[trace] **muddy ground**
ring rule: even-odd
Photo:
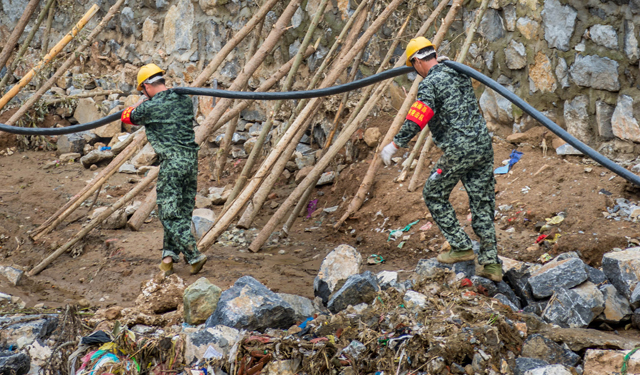
[[[359,160],[345,169],[334,184],[318,188],[311,199],[318,199],[318,210],[339,205],[335,213],[316,212],[310,219],[298,219],[290,233],[290,237],[255,254],[242,247],[215,245],[206,251],[210,260],[200,275],[190,276],[186,264],[176,265],[177,274],[190,284],[203,275],[225,290],[243,275],[251,275],[275,291],[313,297],[313,280],[325,255],[337,245],[345,243],[355,246],[365,258],[376,253],[384,258],[383,264],[363,265],[363,271],[399,270],[412,271],[419,259],[437,256],[444,240],[435,224],[421,235],[420,227],[432,221],[422,200],[421,188],[411,193],[407,193],[408,180],[400,184],[393,181],[402,169],[398,165],[381,169],[371,193],[361,210],[338,231],[331,226],[344,212],[367,169],[374,152],[363,143],[356,140]],[[512,206],[499,214],[496,221],[500,255],[524,261],[537,261],[544,252],[553,255],[569,251],[579,251],[583,259],[593,266],[599,266],[602,255],[616,247],[623,248],[640,240],[638,223],[606,219],[603,214],[616,198],[625,198],[637,202],[640,196],[625,180],[580,156],[558,156],[551,148],[546,158],[536,141],[515,145],[494,137],[495,167],[500,166],[514,148],[525,154],[508,175],[497,176],[497,206]],[[53,307],[86,299],[94,306],[131,306],[140,291],[140,283],[156,274],[162,243],[162,227],[156,216],[139,231],[96,229],[79,245],[57,259],[39,275],[24,279],[19,287],[10,286],[4,278],[0,278],[0,291],[21,297],[30,306],[40,303]],[[0,265],[11,265],[28,270],[77,233],[86,222],[90,200],[52,233],[36,243],[30,241],[28,233],[42,223],[99,172],[86,169],[79,163],[62,165],[52,169],[43,169],[44,164],[57,158],[52,151],[16,151],[13,155],[0,157]],[[96,206],[111,204],[127,192],[140,177],[117,173],[101,190]],[[559,226],[561,237],[555,246],[544,248],[534,244],[538,234],[535,224],[564,211],[567,217]],[[211,182],[207,159],[203,156],[200,161],[199,191],[206,194],[209,186],[221,186],[232,183],[245,160],[231,162],[230,173],[221,183]],[[467,196],[460,183],[452,192],[451,201],[465,230],[472,235]],[[399,229],[418,219],[419,223],[408,232],[409,238],[400,249],[399,241],[387,241],[388,229]],[[288,181],[280,180],[277,185],[275,202],[281,203],[295,186],[293,175]],[[254,224],[256,228],[261,228],[275,210],[269,200]],[[383,135],[391,119],[378,119]],[[439,150],[432,150],[429,156],[434,162],[439,155]],[[420,180],[426,180],[430,168],[426,168]],[[213,206],[217,214],[222,206]]]

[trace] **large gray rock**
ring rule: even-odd
[[[215,311],[222,292],[220,288],[213,284],[206,277],[201,277],[186,288],[183,295],[184,317],[186,323],[192,325],[197,325],[205,322],[210,315]]]
[[[17,316],[9,317],[0,317],[0,325],[2,328],[2,337],[6,342],[7,345],[15,345],[21,348],[24,346],[32,344],[36,339],[46,339],[56,329],[58,322],[58,316],[54,314],[46,314],[48,315],[30,316],[34,319],[24,322],[24,317]]]
[[[314,314],[318,312],[313,306],[313,302],[309,299],[305,297],[297,295],[282,293],[277,293],[277,295],[290,305],[294,309],[295,313],[295,321],[303,321],[310,317],[313,317]]]
[[[120,25],[122,33],[126,36],[132,35],[136,30],[136,24],[134,20],[134,14],[133,10],[129,7],[124,7],[120,13]]]
[[[585,269],[585,265],[580,259],[573,258],[555,262],[551,262],[532,273],[529,281],[534,297],[539,299],[551,296],[556,288],[571,288],[587,280],[588,275]]]
[[[551,364],[560,364],[570,366],[575,366],[581,359],[579,355],[570,350],[564,348],[555,342],[539,334],[533,334],[527,338],[523,344],[522,349],[521,356],[533,359],[542,360]]]
[[[545,0],[544,4],[544,8],[541,13],[544,26],[545,38],[551,48],[556,48],[563,51],[568,51],[570,48],[570,40],[575,28],[577,15],[577,11],[570,6],[565,6],[558,0]]]
[[[149,142],[131,159],[131,162],[136,169],[138,169],[143,166],[149,166],[153,164],[157,159],[157,154]]]
[[[588,107],[588,97],[584,96],[576,96],[572,101],[565,101],[564,108],[564,115],[567,131],[584,143],[589,144],[591,141],[592,135],[589,120],[589,115],[587,111]]]
[[[634,247],[623,251],[606,253],[603,257],[602,264],[603,270],[608,279],[623,296],[630,299],[640,280],[640,247]]]
[[[634,115],[633,103],[634,101],[632,97],[627,95],[620,95],[617,100],[617,104],[611,120],[612,130],[613,134],[619,138],[625,140],[640,142],[640,126]]]
[[[584,87],[589,87],[616,92],[620,90],[620,83],[618,71],[619,65],[617,61],[604,57],[593,55],[583,56],[577,54],[575,62],[570,69],[570,78],[578,85]]]
[[[573,374],[569,369],[562,365],[548,365],[550,366],[541,367],[526,371],[524,375],[571,375]]]
[[[6,350],[8,351],[0,351],[0,375],[23,375],[28,373],[30,369],[31,365],[31,361],[29,355],[24,352],[15,352]]]
[[[587,282],[583,286],[572,289],[558,288],[544,310],[542,316],[547,321],[565,328],[583,328],[588,326],[604,309],[604,297],[594,284]]]
[[[57,146],[57,154],[78,153],[82,154],[86,141],[82,135],[77,133],[72,133],[59,136],[56,146]]]
[[[617,33],[614,27],[610,25],[604,25],[598,24],[593,26],[589,30],[590,36],[593,41],[597,44],[605,47],[611,49],[618,49],[618,38]]]
[[[504,6],[504,22],[506,30],[511,32],[515,30],[517,18],[516,6],[512,4],[511,4]]]
[[[22,277],[24,273],[23,271],[9,266],[0,266],[0,276],[2,276],[8,280],[11,284],[15,286],[19,285]]]
[[[501,95],[490,89],[486,88],[481,96],[479,103],[486,121],[511,126],[514,120],[512,103]]]
[[[9,21],[13,22],[17,22],[23,14],[30,0],[2,0],[2,10],[4,14],[8,17]],[[12,29],[12,27],[9,28]]]
[[[187,0],[181,0],[176,4],[171,6],[165,16],[163,32],[166,52],[170,54],[174,52],[183,53],[187,51],[191,48],[191,44],[193,37],[192,33],[194,21],[194,7],[191,1]]]
[[[610,284],[606,284],[599,287],[604,297],[604,310],[602,313],[601,318],[608,322],[617,323],[630,317],[632,313],[629,302],[624,296],[620,294],[614,286]]]
[[[505,52],[506,64],[509,69],[516,70],[524,68],[526,66],[527,58],[526,50],[524,44],[517,42],[512,39],[507,47],[504,51]]]
[[[243,333],[236,329],[222,325],[210,327],[195,332],[187,333],[185,343],[185,362],[190,363],[203,359],[205,353],[210,346],[218,353],[225,357],[229,355],[232,349],[243,337]]]
[[[640,57],[640,52],[638,46],[638,41],[636,37],[635,28],[634,23],[630,20],[625,20],[624,24],[625,28],[624,47],[624,51],[627,57],[631,63],[636,63]]]
[[[216,309],[206,322],[206,327],[213,327],[219,325],[223,325],[240,329],[257,330],[263,330],[267,328],[289,328],[295,321],[295,310],[280,297],[251,276],[243,276],[235,282],[233,286],[222,293]]]
[[[524,375],[526,371],[535,369],[540,367],[544,367],[550,364],[546,361],[541,359],[524,357],[519,357],[515,359],[516,366],[513,370],[514,375]]]
[[[192,218],[192,226],[191,228],[197,240],[201,239],[213,226],[216,216],[213,210],[204,208],[198,208],[193,211]]]
[[[490,42],[493,42],[499,39],[504,37],[505,32],[502,19],[498,11],[494,9],[488,9],[485,14],[478,28],[477,32]]]
[[[362,258],[359,252],[354,248],[348,245],[344,244],[338,246],[325,257],[322,263],[318,274],[314,280],[314,295],[322,298],[325,304],[329,301],[329,297],[333,293],[340,282],[350,277],[359,273],[362,262]]]
[[[608,104],[600,100],[596,100],[596,121],[598,132],[598,134],[602,140],[610,140],[614,138],[612,127],[612,118],[615,108],[614,106]]]
[[[588,280],[593,283],[597,285],[601,284],[607,281],[607,280],[606,276],[602,270],[586,265],[586,269],[588,276]]]
[[[536,21],[528,17],[524,17],[517,20],[517,27],[520,32],[526,39],[531,40],[537,37],[540,28],[540,24]]]
[[[376,296],[380,289],[378,285],[377,278],[369,271],[367,271],[362,274],[354,275],[349,277],[342,288],[333,294],[327,305],[328,308],[331,312],[336,313],[345,309],[350,305],[354,306],[363,303],[370,303]]]
[[[471,277],[475,275],[475,263],[473,260],[464,262],[460,262],[453,264],[447,264],[438,262],[436,257],[428,259],[420,259],[415,270],[416,274],[421,277],[431,277],[436,275],[439,269],[446,270],[450,270],[457,274],[458,273],[464,273],[466,277]]]

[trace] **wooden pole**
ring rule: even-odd
[[[264,181],[255,193],[250,204],[242,215],[238,225],[240,227],[249,227],[259,212],[267,198],[283,171],[287,162],[291,157],[295,150],[297,144],[303,135],[300,132],[300,136],[296,138],[294,143],[286,147],[280,158],[274,165],[269,175]],[[367,19],[367,13],[361,13],[355,22],[352,31],[346,39],[343,45],[343,49],[338,56],[337,61],[340,61],[353,47],[360,29],[363,27]],[[308,121],[302,126],[306,129],[309,125],[320,107],[316,105],[313,110],[307,115]],[[337,77],[331,81],[324,80],[322,85],[333,85]],[[350,64],[350,60],[345,66],[340,65],[340,74]],[[371,5],[373,1],[369,0],[364,7]],[[364,49],[367,45],[364,45],[360,48]],[[336,67],[332,67],[332,71],[335,71]]]
[[[0,83],[0,93],[2,92],[13,72],[17,66],[20,60],[26,51],[34,37],[45,17],[48,13],[52,5],[55,0],[48,0],[45,6],[41,11],[36,20],[36,21],[27,37],[21,46],[16,56],[12,62],[7,70],[5,75]]]
[[[95,14],[99,10],[98,6],[94,4],[63,39],[58,42],[41,61],[26,74],[22,78],[19,82],[0,99],[0,109],[4,107],[20,90],[30,82],[37,72],[38,72],[56,56],[78,33]]]
[[[246,84],[251,76],[263,61],[273,48],[286,29],[292,17],[300,4],[301,0],[291,0],[274,26],[270,34],[255,54],[245,65],[240,73],[229,88],[229,90],[241,90]],[[232,103],[232,99],[223,98],[217,102],[215,107],[196,131],[196,142],[199,144],[205,140],[211,133],[212,129]],[[230,130],[228,128],[221,148],[225,148],[230,142],[233,132],[231,132],[231,136],[227,136]]]
[[[291,19],[298,8],[301,0],[292,0],[284,11],[269,35],[265,40],[258,50],[245,65],[242,71],[234,81],[228,90],[239,90],[243,89],[253,73],[262,63],[266,57],[273,49],[280,38],[284,33]],[[236,125],[233,122],[228,124],[216,158],[216,180],[219,180],[223,169],[226,162],[233,135],[236,129]],[[215,125],[222,115],[232,103],[232,100],[222,98],[201,127],[206,131],[207,124]],[[196,135],[196,142],[198,139],[198,135]]]
[[[307,202],[315,187],[317,180],[310,185],[300,199],[292,212],[283,226],[283,232],[287,234],[300,213],[307,204]],[[405,21],[397,33],[395,38],[392,42],[376,73],[379,73],[385,69],[395,50],[411,18],[412,12],[410,12]],[[346,128],[350,125],[363,108],[366,100],[371,98],[370,95],[375,85],[370,85],[365,91],[356,107],[344,126]],[[328,150],[331,145],[332,140],[335,133],[336,126],[340,113],[339,109],[334,122],[334,128],[324,147],[323,154]],[[387,90],[378,90],[385,85],[384,84],[380,84],[375,87],[378,91],[383,92]],[[342,108],[344,101],[340,103]],[[347,96],[343,96],[343,100]],[[351,80],[355,77],[351,77]]]
[[[125,163],[128,159],[146,144],[146,133],[141,129],[135,136],[132,142],[97,176],[76,195],[30,234],[33,240],[37,240],[43,236],[51,232],[54,228],[74,211],[109,179],[109,177],[115,173],[121,165]]]
[[[70,240],[41,262],[31,270],[28,274],[31,277],[39,273],[58,257],[87,235],[89,232],[100,224],[114,212],[122,207],[154,181],[158,174],[159,168],[157,167],[153,167],[148,174],[137,186],[111,206],[104,211],[97,217],[92,220],[88,225],[79,232]]]
[[[321,79],[324,72],[332,60],[333,55],[342,44],[356,19],[359,19],[359,15],[371,2],[362,0],[354,12],[347,21],[341,32],[334,42],[332,46],[320,65],[307,88],[307,90],[313,89]],[[293,123],[294,120],[307,103],[309,99],[301,99],[285,125],[284,132],[288,129],[289,124]],[[361,27],[355,27],[359,31]],[[355,32],[356,36],[359,32]]]
[[[55,0],[54,1],[54,2],[50,8],[48,13],[47,22],[45,28],[45,30],[42,37],[42,48],[41,48],[43,56],[44,56],[44,51],[48,50],[50,31],[52,26],[53,18],[55,11]]]
[[[254,166],[257,159],[260,153],[265,140],[272,127],[273,119],[279,111],[283,100],[278,100],[274,105],[273,110],[265,125],[264,123],[260,134],[247,160],[239,177],[237,178],[236,183],[225,205],[228,205],[239,193],[245,185],[249,175]],[[324,13],[328,0],[322,0],[295,57],[294,63],[282,87],[282,91],[289,91],[293,83],[294,78],[302,61],[304,53],[311,41],[312,36]],[[218,170],[221,170],[222,165],[217,165]],[[316,43],[316,49],[319,42]]]
[[[246,37],[259,22],[261,22],[274,5],[278,3],[278,0],[267,0],[247,23],[247,24],[234,35],[232,39],[228,41],[222,49],[218,52],[214,58],[198,76],[191,85],[193,87],[198,87],[204,85],[209,78],[217,69],[231,51]]]
[[[387,144],[391,142],[393,138],[403,124],[405,116],[416,97],[422,77],[417,76],[401,108],[381,143],[380,143],[368,170],[356,194],[347,209],[347,210],[334,226],[334,228],[338,228],[349,216],[360,208],[373,183],[377,170],[382,166],[382,161],[378,156],[379,151]],[[454,0],[450,10],[445,18],[432,42],[437,48],[445,37],[447,31],[454,19],[461,6],[463,0]],[[403,63],[402,59],[399,63]]]
[[[199,243],[198,246],[201,249],[207,248],[228,226],[248,200],[277,159],[281,156],[283,150],[293,139],[303,125],[307,123],[310,119],[309,115],[314,112],[321,102],[321,98],[315,98],[310,100],[295,121],[283,135],[279,143],[271,152],[247,186],[230,206],[226,214],[218,219],[212,228]],[[353,59],[360,49],[366,45],[374,33],[378,31],[381,26],[392,13],[400,4],[403,0],[392,0],[378,17],[363,34],[355,45],[340,59],[336,62],[336,66],[327,75],[320,86],[322,88],[326,87],[336,80]]]
[[[465,42],[457,59],[457,62],[463,63],[466,58],[467,54],[476,32],[477,28],[481,21],[488,7],[489,0],[483,0],[482,4],[477,12],[474,22],[467,31],[467,36]],[[429,133],[429,137],[421,152],[416,168],[407,189],[410,193],[417,189],[420,176],[422,170],[425,166],[426,157],[433,144],[433,138]],[[414,159],[411,156],[415,157],[415,153],[421,144],[421,140],[430,132],[426,131],[422,131],[408,161],[408,168]],[[398,181],[404,181],[400,179],[403,175],[403,174],[398,179]],[[406,175],[404,168],[403,170],[404,176]]]
[[[117,0],[102,20],[76,50],[75,52],[70,54],[66,61],[61,65],[51,78],[44,83],[29,99],[29,100],[22,105],[6,123],[8,125],[14,125],[40,98],[59,78],[71,68],[71,66],[80,55],[91,43],[96,36],[101,33],[108,23],[113,17],[119,8],[121,7],[125,0]]]
[[[0,53],[0,70],[4,67],[17,43],[29,20],[39,4],[40,0],[30,0],[24,10],[22,15],[16,24],[4,46],[4,47]]]
[[[134,231],[138,231],[144,222],[154,209],[155,209],[156,205],[157,192],[155,186],[147,195],[145,199],[141,205],[134,213],[128,221],[127,226],[130,230]]]

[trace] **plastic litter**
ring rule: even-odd
[[[508,173],[513,166],[514,165],[520,160],[523,154],[522,152],[515,150],[513,150],[510,155],[510,158],[508,164],[504,166],[495,169],[494,174],[504,174]]]
[[[315,200],[311,200],[308,204],[307,211],[308,213],[306,217],[307,219],[311,218],[311,215],[315,212],[317,208],[318,201],[316,198]]]

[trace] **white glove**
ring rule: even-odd
[[[437,58],[437,62],[439,63],[446,60],[451,60],[448,57],[443,55],[444,56],[438,56]]]
[[[387,167],[391,164],[391,158],[395,153],[398,149],[394,143],[395,142],[391,142],[383,148],[380,155],[381,155],[382,160]]]

